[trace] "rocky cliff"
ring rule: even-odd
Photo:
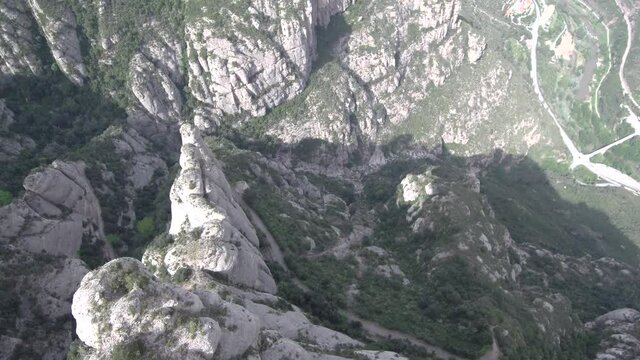
[[[0,241],[14,244],[31,252],[76,257],[83,242],[105,245],[105,239],[100,206],[91,186],[85,176],[83,164],[56,161],[51,166],[32,173],[24,181],[25,194],[22,199],[18,199],[10,205],[0,209],[0,222],[1,226]]]
[[[171,189],[172,217],[169,234],[175,238],[174,242],[159,253],[154,252],[146,254],[146,258],[157,261],[156,266],[164,267],[172,275],[183,267],[223,274],[233,283],[269,293],[276,292],[275,282],[258,249],[260,245],[255,230],[240,207],[235,201],[230,187],[215,158],[205,144],[195,126],[184,124],[181,129],[183,143],[180,162],[181,170]]]
[[[517,47],[529,34],[503,21],[500,6],[469,1],[238,0],[222,1],[4,0],[0,6],[0,167],[0,226],[0,359],[35,358],[114,359],[124,358],[193,359],[520,359],[524,353],[531,359],[631,359],[637,357],[637,311],[625,307],[640,307],[637,246],[628,239],[640,230],[637,225],[619,226],[619,219],[634,213],[635,199],[609,188],[605,192],[574,180],[563,167],[565,155],[544,106],[533,101],[527,52]],[[609,212],[604,214],[580,204],[585,201]]]

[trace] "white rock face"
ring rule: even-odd
[[[149,114],[162,120],[167,121],[172,120],[177,123],[179,118],[182,106],[182,99],[179,90],[167,73],[155,66],[153,62],[144,55],[139,53],[135,55],[131,61],[130,68],[131,90],[140,103]]]
[[[78,163],[55,161],[52,165],[31,174],[24,180],[25,195],[11,204],[0,209],[0,242],[17,243],[20,247],[35,253],[44,253],[76,257],[84,236],[89,241],[105,241],[100,205],[84,173],[84,164]]]
[[[87,74],[81,52],[79,39],[76,29],[77,24],[74,13],[62,2],[57,1],[35,0],[27,0],[37,21],[43,31],[53,55],[61,71],[74,83],[78,85],[82,85]]]
[[[220,342],[221,331],[217,322],[210,318],[198,316],[204,307],[198,296],[179,287],[159,282],[149,273],[139,261],[127,258],[121,258],[108,263],[101,268],[88,274],[83,280],[73,299],[72,312],[77,322],[77,334],[82,341],[95,350],[100,358],[110,355],[118,345],[127,344],[134,340],[144,341],[144,349],[162,359],[178,358],[187,359],[201,359],[212,358]]]
[[[119,156],[125,156],[130,160],[131,166],[128,175],[128,179],[134,190],[139,190],[150,184],[158,172],[165,174],[168,172],[167,165],[158,155],[153,152],[151,144],[133,129],[129,129],[121,133],[120,137],[114,137],[112,141]]]
[[[254,116],[264,115],[266,110],[292,98],[303,90],[315,55],[315,20],[312,3],[307,0],[288,0],[276,2],[266,1],[255,2],[251,8],[229,6],[216,9],[206,9],[220,17],[225,17],[229,24],[222,24],[206,15],[189,23],[186,29],[190,87],[193,95],[206,106],[215,109],[218,114],[234,114],[246,112]],[[234,40],[229,40],[229,29],[234,29]],[[297,9],[293,14],[289,9]]]
[[[359,348],[363,345],[343,334],[312,324],[296,307],[285,311],[255,302],[274,304],[283,301],[272,295],[241,290],[210,282],[198,283],[207,288],[214,287],[219,290],[198,290],[188,291],[181,287],[160,281],[144,268],[138,260],[127,258],[122,258],[112,261],[85,276],[73,300],[72,310],[77,322],[77,336],[91,349],[84,359],[108,359],[114,350],[132,343],[140,343],[145,350],[145,355],[152,354],[159,359],[214,359],[228,360],[242,358],[279,360],[287,358],[337,360],[344,358],[323,354],[341,349]],[[232,298],[221,299],[223,292]],[[200,272],[199,278],[208,277]]]
[[[327,49],[338,60],[318,65],[313,81],[303,95],[304,99],[296,99],[294,111],[286,114],[268,129],[269,134],[291,144],[309,137],[342,144],[352,145],[379,141],[381,135],[393,131],[390,127],[400,124],[425,107],[429,94],[437,87],[441,86],[464,65],[477,63],[482,57],[487,41],[462,24],[459,16],[461,1],[422,1],[404,0],[400,1],[382,0],[356,4],[345,10],[360,13],[357,21],[349,20],[349,28]],[[414,134],[419,138],[426,135]]]
[[[30,15],[30,11],[26,2],[22,0],[4,0],[0,5],[0,73],[14,74],[22,72],[30,72],[38,75],[41,71],[41,63],[35,52],[37,46],[35,38],[31,28],[33,21]]]
[[[599,317],[592,323],[587,323],[587,328],[597,332],[601,336],[600,349],[596,356],[596,360],[631,360],[640,358],[640,339],[638,336],[640,329],[640,312],[634,309],[627,308],[615,310]]]
[[[481,42],[480,38],[462,29],[459,18],[461,4],[459,0],[446,2],[428,1],[400,0],[401,1],[379,1],[368,4],[366,13],[374,15],[366,17],[350,35],[344,39],[338,50],[342,64],[368,85],[373,93],[385,107],[391,121],[397,123],[405,120],[416,102],[424,99],[430,88],[441,85],[465,60],[468,43],[473,43],[474,47],[469,60],[475,63],[479,58],[483,47],[474,45]]]
[[[359,346],[363,344],[352,339],[345,335],[321,326],[311,323],[299,309],[295,308],[291,311],[283,312],[274,312],[272,308],[266,305],[248,301],[246,304],[247,309],[258,316],[264,330],[275,330],[285,337],[297,341],[304,341],[311,342],[320,349],[327,351],[333,351],[342,346]]]
[[[212,153],[202,139],[197,128],[185,123],[181,128],[183,144],[181,152],[180,164],[182,169],[171,190],[172,216],[171,226],[169,232],[178,239],[167,251],[163,262],[169,272],[173,273],[183,266],[225,274],[233,282],[262,291],[274,293],[276,289],[275,283],[258,249],[259,243],[255,230],[239,205],[233,198],[232,190]]]

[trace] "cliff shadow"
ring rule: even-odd
[[[331,17],[329,24],[325,27],[317,26],[317,58],[313,65],[312,74],[320,69],[329,62],[336,60],[335,51],[340,42],[340,40],[351,35],[352,31],[352,26],[346,22],[344,14],[340,13]]]

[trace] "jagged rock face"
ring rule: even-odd
[[[33,27],[33,19],[30,14],[30,10],[26,2],[21,0],[5,0],[0,5],[0,73],[16,74],[22,72],[30,72],[34,74],[40,73],[41,69],[41,64],[35,52],[37,44]]]
[[[202,17],[189,22],[186,28],[187,45],[189,64],[189,83],[192,94],[206,106],[215,109],[219,115],[246,112],[254,116],[264,115],[267,109],[274,107],[300,93],[305,85],[315,53],[315,21],[312,4],[309,0],[265,1],[256,2],[249,8],[238,6],[235,0],[216,9],[205,8]]]
[[[407,1],[378,1],[369,3],[363,11],[371,16],[367,17],[345,38],[337,51],[344,67],[358,79],[367,85],[385,107],[391,121],[397,123],[405,119],[409,114],[415,103],[425,98],[430,87],[442,85],[446,79],[467,59],[474,63],[480,58],[485,41],[460,26],[459,13],[461,5],[460,0],[445,2],[433,1],[421,2]],[[472,45],[467,56],[466,51],[468,44]]]
[[[87,74],[81,52],[80,43],[76,29],[77,26],[75,14],[66,5],[63,1],[37,0],[29,0],[29,4],[38,23],[42,29],[52,52],[53,56],[61,71],[74,83],[78,85],[82,85]]]
[[[360,343],[334,331],[311,324],[298,309],[283,311],[262,304],[275,304],[279,299],[271,295],[242,291],[215,283],[201,272],[191,286],[218,290],[186,290],[181,287],[163,282],[147,271],[139,261],[121,257],[86,275],[74,297],[72,310],[78,324],[77,335],[90,349],[84,358],[91,359],[106,359],[116,351],[133,343],[141,344],[146,354],[151,354],[160,359],[214,359],[235,359],[246,355],[256,359],[283,359],[276,354],[298,354],[301,359],[342,359],[306,351],[299,343],[312,346],[320,352],[329,352],[348,347],[360,346]],[[224,292],[232,298],[223,299],[218,295]]]
[[[123,258],[113,261],[86,276],[74,296],[72,311],[77,323],[77,334],[82,341],[96,351],[98,358],[108,358],[118,346],[136,340],[143,341],[146,349],[160,358],[167,359],[179,357],[186,359],[199,359],[212,358],[219,343],[221,331],[219,325],[211,318],[198,316],[205,309],[198,296],[179,287],[170,285],[157,281],[152,274],[146,271],[141,263],[134,259]]]
[[[316,24],[319,26],[327,26],[329,23],[332,16],[339,13],[344,12],[348,7],[354,3],[354,0],[314,0],[315,9],[314,9],[316,16]]]
[[[180,163],[182,169],[171,190],[172,216],[170,234],[179,239],[167,249],[163,261],[169,272],[174,273],[183,266],[226,274],[235,283],[271,293],[275,292],[275,283],[258,249],[259,243],[255,230],[238,204],[234,201],[232,191],[215,158],[200,136],[199,131],[191,125],[185,124],[181,129],[183,142]]]
[[[420,233],[426,231],[437,231],[437,227],[445,223],[456,224],[456,232],[453,236],[454,240],[448,247],[440,249],[431,262],[437,263],[459,254],[469,257],[480,272],[493,282],[502,281],[515,281],[519,271],[512,266],[508,251],[514,245],[508,230],[496,220],[490,205],[480,192],[480,181],[472,171],[456,173],[455,169],[440,168],[434,167],[421,174],[409,174],[400,183],[397,203],[410,205],[406,217],[414,233]],[[476,252],[479,256],[471,256]]]
[[[0,359],[20,358],[20,354],[32,354],[46,360],[65,360],[68,348],[73,338],[74,324],[70,317],[72,297],[83,277],[89,271],[81,260],[32,253],[18,248],[12,245],[0,244],[0,281],[4,298],[2,304],[3,316],[0,327],[3,334],[0,338]],[[5,314],[11,318],[4,318]]]
[[[640,341],[639,337],[640,331],[640,312],[633,309],[619,309],[608,313],[599,317],[593,322],[587,324],[587,328],[601,336],[601,340],[599,346],[599,351],[596,356],[596,360],[630,360],[640,358]]]
[[[183,105],[183,99],[180,90],[184,81],[181,69],[182,55],[182,44],[158,24],[152,22],[145,25],[146,30],[158,35],[150,39],[142,46],[141,51],[134,55],[130,62],[130,80],[129,85],[133,94],[144,111],[133,111],[128,122],[146,136],[153,139],[159,137],[163,144],[167,142],[165,137],[170,137],[171,133],[176,133]]]
[[[303,102],[300,111],[288,114],[269,129],[268,133],[277,137],[287,143],[297,143],[306,138],[322,139],[337,144],[351,144],[356,145],[359,138],[375,139],[385,119],[385,112],[381,110],[377,101],[357,79],[345,72],[336,64],[326,64],[322,72],[329,75],[316,79],[319,83],[311,87],[295,101]],[[309,121],[310,116],[314,121]]]
[[[182,108],[182,101],[180,93],[174,82],[171,79],[164,71],[156,67],[152,61],[142,54],[136,54],[131,61],[130,68],[131,89],[134,95],[149,114],[165,121],[178,119]]]
[[[319,65],[302,99],[294,99],[293,110],[273,120],[268,132],[287,143],[296,142],[308,137],[321,139],[341,144],[351,144],[377,142],[387,136],[393,136],[395,127],[402,123],[424,106],[430,91],[441,86],[467,63],[473,65],[480,61],[486,46],[486,40],[459,20],[461,2],[376,1],[356,4],[348,8],[342,20],[330,25],[335,27],[328,37],[335,37],[335,32],[343,31],[333,43],[323,44],[335,59]],[[442,128],[446,141],[462,142],[457,139],[467,133],[484,132],[483,123],[491,111],[484,105],[478,114],[473,113],[466,116],[458,116],[459,120],[438,119],[437,126]],[[473,98],[473,102],[496,103],[504,102],[506,92],[483,91]],[[502,81],[508,81],[505,70],[501,69],[484,81],[483,89]],[[527,136],[528,142],[536,143],[537,139],[530,140],[533,125],[525,129],[517,129],[519,136]],[[479,108],[463,105],[460,109],[475,109]],[[497,138],[494,143],[504,142],[502,138]]]
[[[0,209],[0,242],[16,244],[34,253],[43,253],[76,257],[83,241],[104,242],[104,236],[100,205],[84,173],[84,165],[80,163],[56,161],[50,166],[32,173],[24,180],[25,195],[11,204]]]
[[[166,174],[168,171],[166,163],[156,154],[154,154],[150,143],[133,129],[129,129],[118,137],[113,139],[113,143],[118,154],[125,157],[129,158],[131,166],[127,177],[128,181],[134,190],[139,190],[149,185],[158,173]]]

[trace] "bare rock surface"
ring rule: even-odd
[[[99,242],[104,243],[104,234],[100,206],[91,186],[84,174],[84,165],[80,163],[55,161],[52,165],[31,173],[24,181],[25,195],[11,204],[0,209],[0,242],[13,243],[32,252],[76,257],[83,241],[92,243]]]
[[[226,274],[232,282],[267,292],[275,292],[275,283],[258,249],[259,243],[255,230],[240,206],[233,198],[233,193],[218,163],[194,126],[186,124],[181,128],[183,142],[180,163],[182,169],[171,190],[172,218],[169,233],[179,239],[168,248],[164,257],[164,262],[170,273],[175,273],[180,267],[185,266]]]
[[[41,72],[41,63],[36,54],[35,50],[37,46],[35,23],[31,15],[30,10],[26,1],[18,0],[5,0],[0,5],[0,73],[15,74],[23,72],[38,74]]]
[[[203,273],[199,273],[196,281],[185,283],[183,287],[162,281],[146,269],[144,265],[135,259],[119,258],[86,275],[74,297],[72,310],[78,324],[77,333],[87,349],[84,355],[86,359],[106,359],[115,352],[135,346],[161,359],[173,359],[177,357],[188,359],[211,359],[216,358],[228,360],[244,356],[259,359],[282,359],[292,355],[302,359],[317,359],[336,360],[345,358],[330,354],[334,352],[360,348],[362,344],[340,333],[312,324],[300,310],[294,307],[284,310],[275,306],[283,301],[270,294],[241,290],[216,283]]]
[[[594,322],[586,324],[589,329],[596,332],[601,336],[600,340],[599,349],[595,359],[598,360],[626,360],[637,359],[640,355],[640,339],[638,335],[640,331],[640,312],[634,309],[626,308],[615,310],[596,318]]]
[[[87,72],[81,52],[80,43],[76,27],[77,27],[76,16],[64,2],[60,1],[36,0],[29,0],[28,3],[31,8],[32,12],[43,32],[51,50],[54,58],[60,69],[72,82],[78,85],[83,85]]]

